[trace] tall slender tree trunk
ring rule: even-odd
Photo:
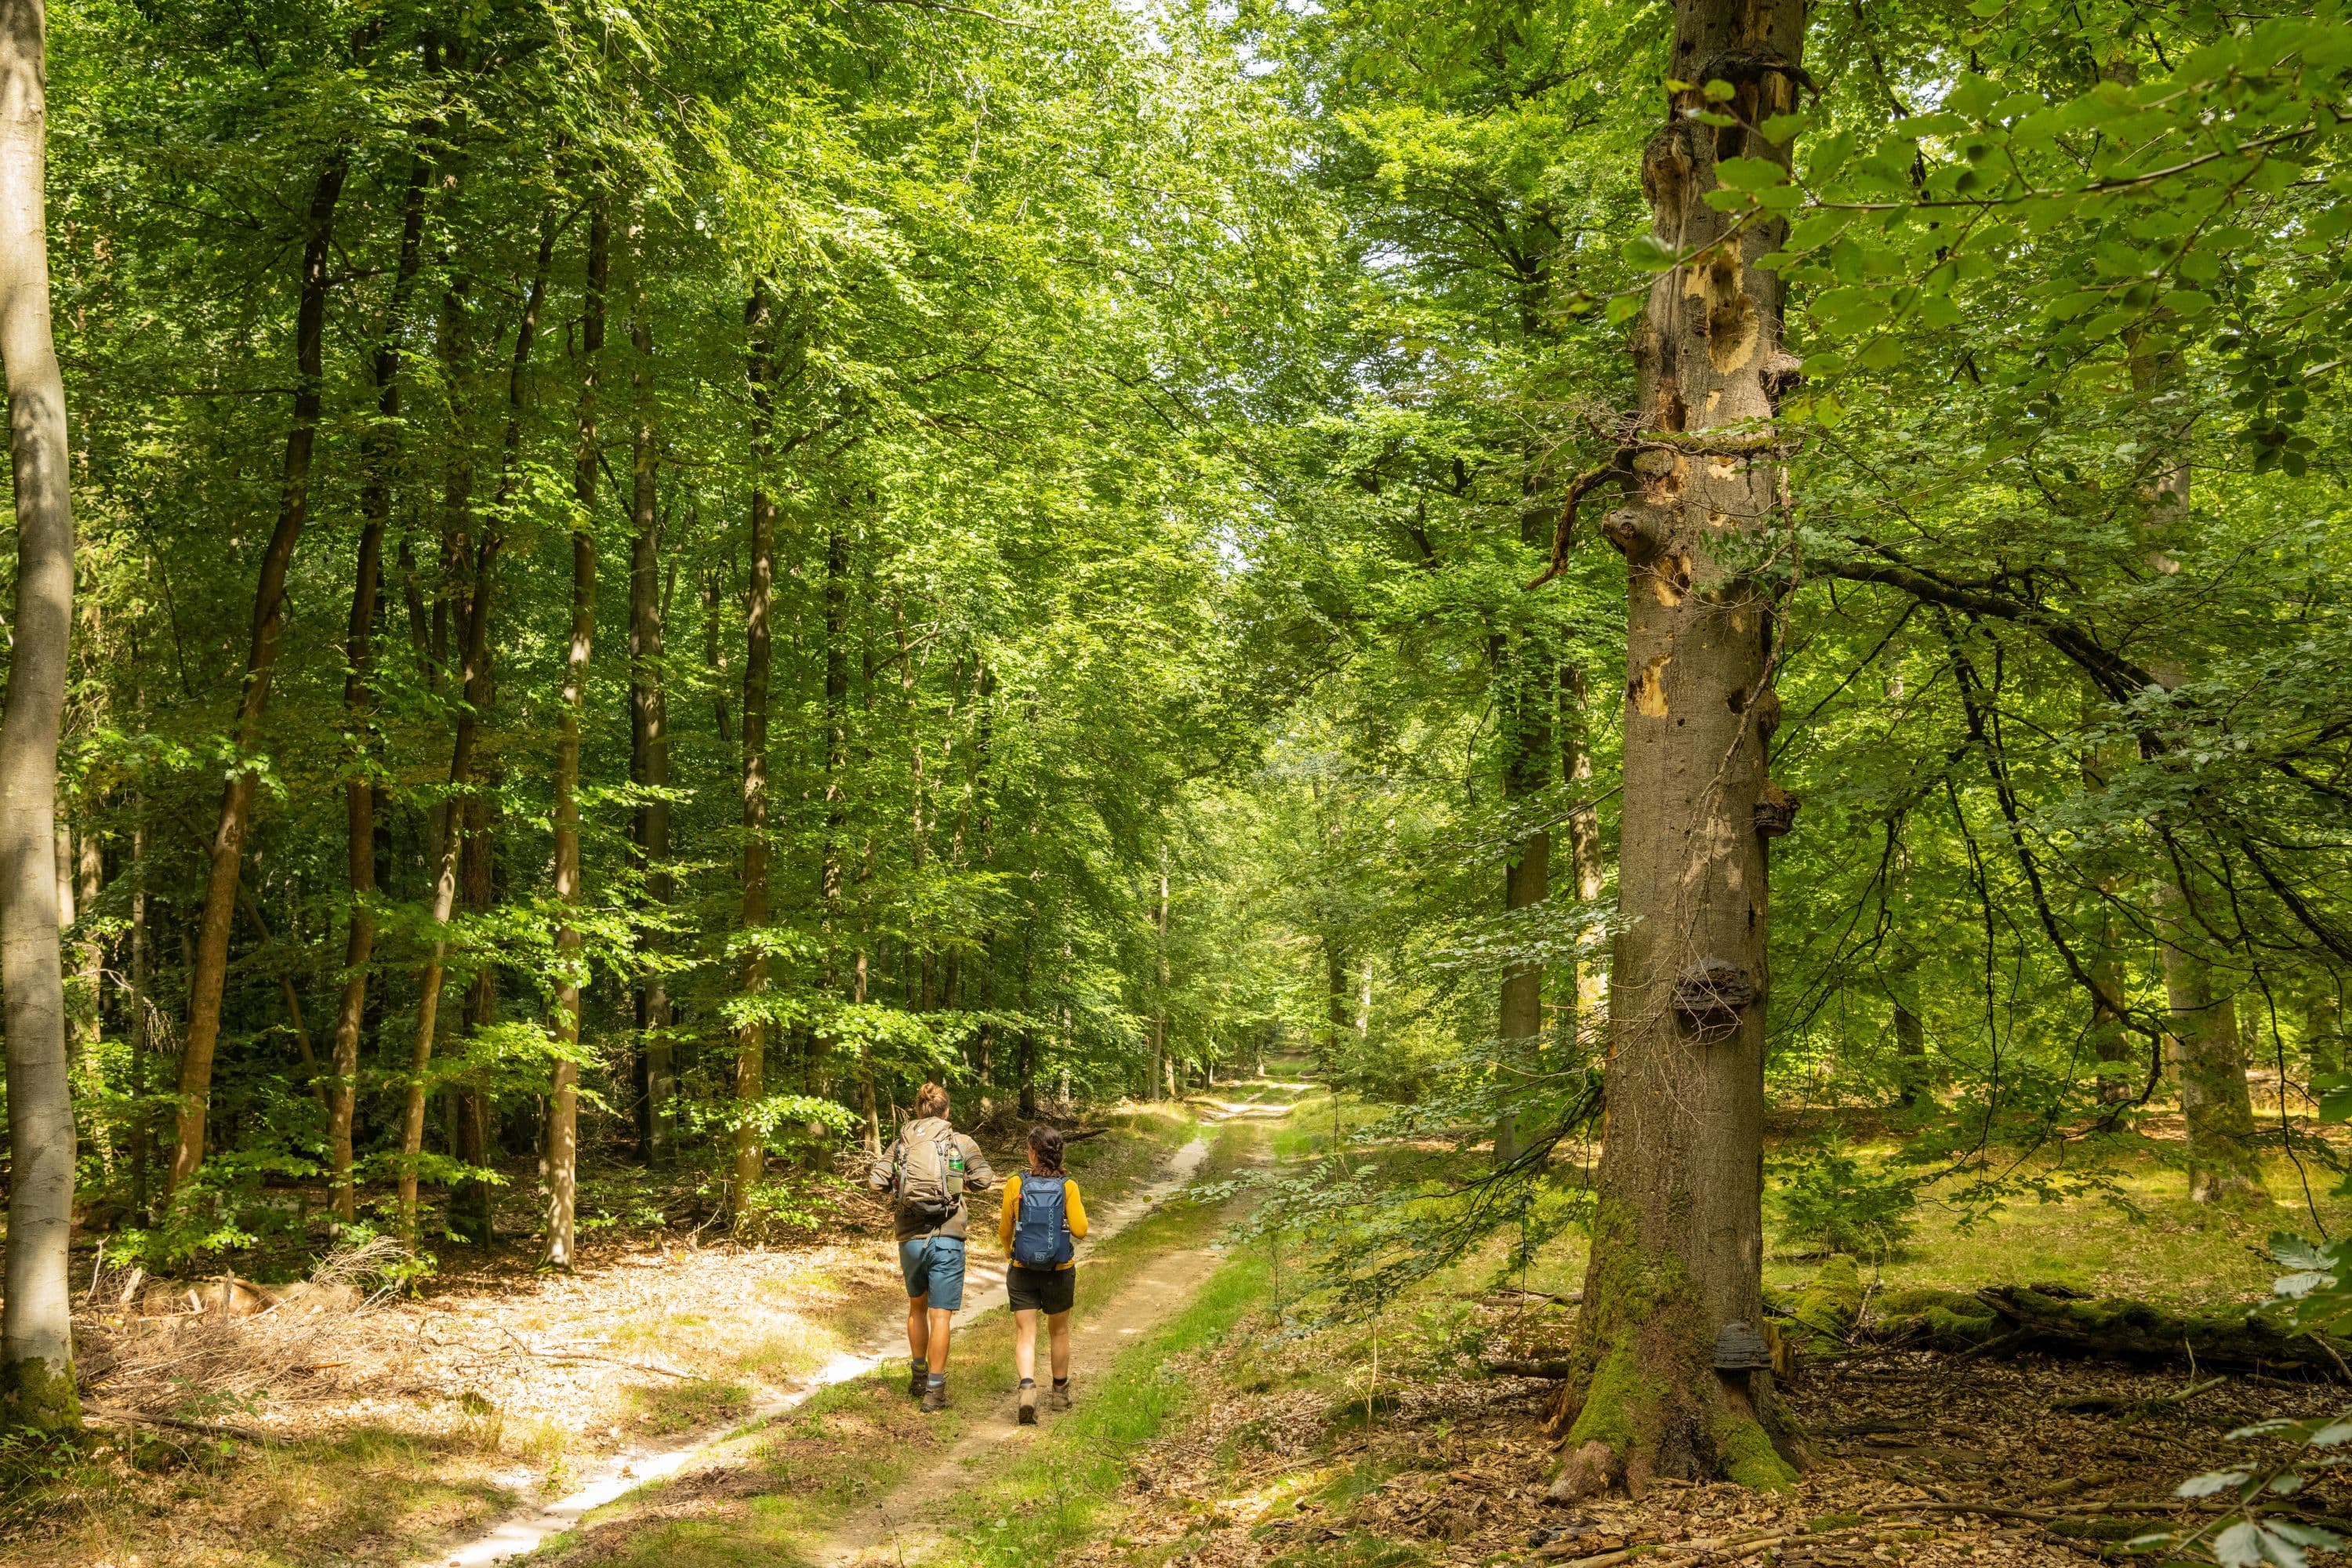
[[[421,265],[425,205],[430,170],[424,153],[412,155],[394,288],[372,366],[379,416],[362,435],[362,528],[345,648],[347,670],[344,693],[349,769],[344,782],[348,885],[351,901],[341,990],[332,1045],[332,1079],[329,1086],[329,1158],[333,1212],[340,1222],[356,1218],[352,1141],[359,1057],[375,935],[375,782],[371,776],[371,729],[374,708],[373,637],[381,591],[383,546],[392,510],[393,472],[399,447],[401,350],[413,289]]]
[[[2311,1078],[2330,1077],[2345,1072],[2345,1014],[2340,978],[2331,972],[2323,971],[2311,978],[2311,989],[2305,1000],[2303,1025],[2304,1044]]]
[[[54,868],[55,781],[73,619],[74,535],[68,484],[69,460],[63,387],[51,334],[46,240],[45,10],[41,0],[0,3],[0,358],[7,385],[16,531],[14,642],[0,719],[0,993],[5,993],[5,1060],[11,1157],[0,1330],[0,1394],[12,1424],[47,1432],[78,1429],[81,1420],[72,1366],[68,1260],[76,1154]]]
[[[2198,1202],[2233,1202],[2262,1196],[2261,1171],[2234,995],[2222,994],[2215,983],[2215,967],[2202,955],[2198,919],[2179,880],[2166,875],[2155,890],[2161,954],[2176,1049],[2179,1095],[2187,1132],[2190,1198]]]
[[[404,1119],[398,1204],[404,1232],[413,1239],[417,1228],[418,1160],[422,1151],[427,1073],[435,1043],[448,951],[445,928],[456,909],[464,807],[477,788],[475,759],[480,728],[492,705],[494,690],[489,630],[504,521],[517,480],[520,423],[539,315],[544,304],[557,226],[551,207],[542,211],[535,267],[518,329],[509,385],[509,407],[500,481],[494,506],[473,550],[472,581],[464,608],[460,699],[453,739],[446,803],[436,845],[431,915],[436,932],[419,978],[418,1013]],[[455,444],[447,500],[453,535],[467,515],[470,475],[460,440]],[[454,288],[444,304],[444,354],[453,363],[460,359],[462,300]]]
[[[2160,869],[2154,900],[2177,1058],[2179,1097],[2187,1133],[2190,1197],[2199,1202],[2234,1201],[2262,1196],[2261,1163],[2254,1144],[2252,1110],[2233,997],[2218,986],[2207,945],[2218,942],[2200,907],[2199,889],[2184,857]],[[2149,563],[2163,574],[2179,570],[2173,554],[2193,524],[2190,504],[2192,468],[2185,456],[2163,463],[2147,498],[2147,528],[2150,537]],[[2129,363],[2136,388],[2145,396],[2159,391],[2178,379],[2177,360],[2136,353]],[[2168,690],[2188,678],[2184,665],[2168,658],[2152,662],[2151,674]]]
[[[594,632],[596,553],[593,531],[598,459],[598,403],[609,259],[609,220],[606,196],[600,191],[592,208],[588,236],[581,344],[583,376],[576,426],[574,479],[575,520],[572,536],[572,618],[562,700],[555,781],[554,849],[556,893],[564,916],[555,936],[558,965],[555,1024],[561,1053],[553,1072],[546,1142],[547,1204],[543,1260],[549,1268],[572,1268],[576,1211],[578,1065],[571,1057],[579,1046],[583,975],[583,938],[574,913],[583,902],[579,786],[585,685]]]
[[[1160,847],[1157,899],[1154,920],[1156,968],[1153,1011],[1154,1098],[1175,1098],[1173,1083],[1174,1070],[1169,1039],[1167,997],[1171,975],[1168,945],[1170,906],[1170,885],[1167,846],[1164,839]]]
[[[1773,606],[1766,585],[1737,575],[1716,556],[1717,541],[1741,550],[1773,529],[1785,503],[1779,454],[1754,440],[1775,415],[1770,375],[1781,353],[1779,274],[1755,264],[1781,242],[1782,223],[1741,221],[1707,205],[1718,162],[1736,155],[1787,163],[1789,151],[1743,129],[1794,109],[1804,7],[1769,0],[1676,0],[1668,77],[1677,81],[1667,124],[1644,149],[1643,182],[1660,244],[1692,258],[1656,279],[1636,341],[1640,493],[1603,526],[1628,560],[1629,645],[1619,907],[1626,921],[1612,962],[1606,1128],[1582,1316],[1555,1420],[1567,1429],[1567,1459],[1555,1490],[1573,1498],[1621,1482],[1638,1495],[1654,1477],[1723,1477],[1752,1486],[1781,1487],[1795,1475],[1771,1442],[1772,1393],[1769,1370],[1717,1372],[1713,1352],[1727,1327],[1760,1323],[1762,1126],[1768,871],[1766,832],[1784,830],[1793,804],[1766,780],[1767,742],[1780,707],[1772,688]],[[1729,81],[1734,125],[1714,130],[1694,119],[1709,80]]]
[[[468,1171],[453,1178],[447,1196],[446,1227],[450,1237],[471,1245],[488,1245],[496,1238],[491,1184],[487,1173],[491,1159],[489,1096],[476,1076],[468,1073],[452,1081],[447,1099],[451,1156]],[[478,788],[466,796],[457,815],[457,829],[460,834],[460,906],[472,918],[487,915],[493,904],[495,844],[490,799],[491,781],[484,776]],[[499,1007],[497,967],[483,952],[467,988],[461,1020],[466,1038],[477,1037],[496,1023]],[[495,657],[486,658],[481,721],[487,724],[495,694]]]
[[[750,568],[746,606],[746,656],[742,720],[742,816],[744,837],[741,887],[742,991],[756,1005],[764,1002],[769,973],[764,943],[769,915],[769,876],[767,743],[771,650],[770,630],[774,515],[770,489],[773,417],[769,384],[772,369],[772,306],[763,279],[755,283],[747,309],[748,374],[752,399],[751,454],[754,470],[750,513]],[[729,1193],[730,1220],[740,1226],[748,1219],[751,1196],[764,1173],[764,1132],[756,1110],[765,1096],[766,1021],[753,1013],[738,1028],[737,1119],[733,1135],[733,1170]]]
[[[1599,810],[1591,797],[1594,775],[1588,685],[1582,668],[1565,658],[1560,663],[1561,705],[1560,724],[1562,779],[1571,795],[1566,821],[1570,870],[1575,900],[1583,906],[1596,904],[1603,894],[1605,870]],[[1568,1032],[1572,1040],[1598,1035],[1603,1026],[1607,990],[1605,963],[1580,958],[1573,967],[1574,1009]]]
[[[1553,764],[1557,674],[1550,626],[1532,615],[1499,648],[1497,710],[1505,808],[1526,812],[1547,787]],[[1538,1069],[1542,1048],[1544,965],[1538,961],[1507,963],[1499,986],[1497,1039],[1507,1097],[1513,1095],[1512,1080]],[[1532,908],[1549,898],[1552,837],[1545,826],[1523,826],[1506,863],[1502,901],[1507,916]],[[1549,549],[1553,531],[1539,477],[1531,473],[1526,482],[1518,518],[1522,542],[1534,549]],[[1495,1131],[1494,1155],[1497,1167],[1516,1161],[1526,1152],[1521,1111],[1508,1097]]]
[[[831,509],[825,557],[824,649],[824,696],[826,729],[824,775],[824,823],[819,866],[821,987],[831,994],[835,984],[835,958],[844,883],[847,805],[849,662],[847,643],[849,538],[843,505]],[[814,1036],[807,1083],[812,1092],[822,1092],[835,1043],[828,1030]]]
[[[147,1101],[147,1060],[151,1053],[151,989],[146,851],[146,803],[142,795],[134,797],[131,851],[131,858],[130,1023],[131,1116],[132,1211],[142,1226],[149,1222],[149,1204],[154,1131]]]
[[[2097,905],[2091,919],[2091,935],[2085,945],[2085,968],[2095,988],[2085,1037],[2097,1075],[2100,1101],[2115,1106],[2135,1099],[2132,1051],[2120,1003],[2125,996],[2127,977],[2117,901],[2124,884],[2123,868],[2104,855],[2090,868]],[[2085,752],[2081,769],[2086,791],[2103,791],[2118,758],[2095,748]],[[2099,712],[2100,698],[2086,683],[2082,700],[2086,725]]]
[[[255,602],[251,642],[233,738],[240,759],[257,744],[282,641],[285,586],[293,554],[307,521],[310,478],[321,400],[324,326],[333,218],[348,173],[348,152],[338,147],[316,180],[308,205],[299,279],[293,418],[286,447],[278,521],[262,559]],[[206,890],[200,921],[181,1068],[176,1143],[167,1187],[174,1190],[191,1177],[204,1159],[207,1110],[242,851],[258,782],[257,772],[242,766],[226,785],[211,849]]]
[[[71,1059],[79,1075],[81,1091],[94,1107],[102,1100],[106,1085],[100,1052],[102,1037],[105,942],[91,930],[86,930],[74,944],[77,962],[77,1004],[71,1014],[73,1038]],[[60,910],[66,928],[91,921],[103,890],[103,857],[98,835],[86,825],[74,836],[70,910]],[[114,1145],[109,1129],[101,1123],[94,1127],[100,1166],[110,1180],[115,1165]]]
[[[630,584],[632,776],[649,794],[640,800],[634,829],[646,904],[659,911],[671,901],[669,768],[661,576],[661,535],[650,375],[652,346],[640,265],[633,289],[632,547]],[[669,1143],[668,1128],[655,1125],[669,1117],[675,1094],[669,1002],[665,973],[656,968],[641,981],[639,1005],[646,1093],[641,1126],[649,1158]],[[648,937],[648,946],[657,952],[665,945],[657,932]]]

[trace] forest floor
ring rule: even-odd
[[[623,1457],[665,1449],[800,1394],[894,1331],[904,1303],[884,1205],[845,1184],[794,1238],[751,1247],[689,1229],[601,1228],[584,1235],[572,1275],[539,1274],[530,1245],[444,1248],[442,1268],[418,1295],[356,1303],[352,1292],[293,1290],[278,1309],[251,1316],[220,1311],[216,1281],[144,1282],[129,1303],[115,1300],[124,1277],[110,1272],[80,1295],[76,1346],[89,1414],[112,1440],[82,1462],[61,1462],[0,1521],[0,1566],[64,1563],[147,1567],[405,1563],[511,1514],[570,1494]],[[1124,1108],[1104,1119],[1107,1135],[1073,1145],[1072,1164],[1095,1205],[1108,1212],[1152,1184],[1198,1130],[1191,1115],[1160,1108]],[[983,1144],[1001,1169],[1015,1168],[1013,1144],[982,1131]]]
[[[529,1560],[560,1568],[793,1563],[812,1568],[1444,1568],[1539,1562],[1615,1568],[1624,1552],[1662,1568],[2078,1563],[2177,1513],[2176,1483],[2246,1454],[2227,1434],[2263,1418],[2327,1415],[2352,1402],[2345,1387],[2152,1367],[1880,1352],[1803,1369],[1785,1388],[1812,1463],[1798,1492],[1769,1498],[1722,1486],[1655,1485],[1646,1496],[1559,1507],[1545,1500],[1555,1456],[1543,1424],[1552,1384],[1487,1373],[1486,1362],[1559,1354],[1572,1328],[1583,1248],[1567,1229],[1515,1268],[1501,1239],[1391,1302],[1377,1325],[1328,1323],[1262,1246],[1220,1250],[1232,1206],[1169,1205],[1090,1251],[1082,1278],[1076,1408],[1030,1429],[1013,1426],[1009,1315],[994,1310],[958,1331],[950,1413],[925,1418],[905,1394],[903,1358],[832,1383],[840,1363],[893,1337],[902,1299],[879,1222],[767,1251],[622,1238],[596,1243],[572,1280],[487,1270],[331,1327],[255,1345],[244,1319],[246,1393],[215,1395],[227,1326],[199,1316],[94,1343],[122,1373],[98,1380],[97,1403],[152,1388],[155,1413],[251,1429],[261,1442],[145,1427],[138,1463],[50,1489],[45,1510],[8,1521],[0,1564],[170,1565],[435,1564],[520,1506],[552,1500],[625,1451],[670,1451],[676,1472],[586,1511]],[[1982,1216],[1932,1189],[1909,1250],[1864,1275],[1957,1288],[2036,1279],[2183,1302],[2259,1299],[2276,1269],[2262,1257],[2269,1228],[2312,1230],[2300,1172],[2280,1161],[2269,1212],[2188,1205],[2161,1148],[2108,1160],[2098,1183]],[[1204,1175],[1314,1156],[1328,1146],[1328,1098],[1282,1119],[1293,1094],[1225,1088],[1193,1109],[1215,1125]],[[1183,1116],[1142,1113],[1084,1149],[1090,1208],[1138,1192],[1203,1129]],[[1816,1264],[1776,1251],[1767,1276],[1799,1284]],[[2111,1394],[2121,1415],[2054,1407],[2084,1394]],[[2320,1194],[2317,1216],[2340,1233],[2352,1205]],[[2325,1486],[2304,1500],[2317,1512],[2352,1511]],[[170,1368],[154,1336],[173,1336],[188,1358]]]

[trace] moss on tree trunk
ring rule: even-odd
[[[1773,688],[1775,603],[1769,585],[1734,563],[1764,552],[1784,522],[1783,473],[1772,426],[1781,374],[1780,281],[1760,261],[1782,238],[1778,222],[1744,220],[1708,204],[1725,159],[1788,159],[1790,151],[1747,130],[1794,108],[1803,9],[1759,0],[1677,0],[1668,77],[1679,83],[1666,122],[1643,153],[1643,184],[1658,246],[1682,258],[1654,283],[1634,346],[1642,397],[1629,464],[1635,492],[1602,526],[1627,563],[1628,645],[1620,888],[1623,927],[1612,952],[1606,1131],[1577,1366],[1557,1415],[1568,1439],[1558,1493],[1575,1498],[1619,1483],[1638,1493],[1653,1477],[1725,1477],[1762,1488],[1788,1484],[1795,1469],[1773,1445],[1769,1370],[1716,1369],[1717,1342],[1756,1343],[1760,1321],[1763,1059],[1769,836],[1789,831],[1797,803],[1766,778],[1768,742],[1780,707]],[[1693,116],[1718,109],[1730,124],[1710,127]],[[1708,99],[1709,82],[1729,83],[1728,100]]]

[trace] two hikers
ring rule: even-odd
[[[952,1315],[962,1304],[968,1229],[965,1194],[990,1190],[997,1177],[975,1142],[950,1126],[950,1100],[943,1087],[927,1082],[918,1093],[915,1118],[868,1170],[869,1185],[892,1192],[901,1268],[908,1297],[909,1394],[919,1394],[927,1413],[947,1408],[946,1376]],[[1020,1380],[1019,1420],[1025,1426],[1036,1423],[1035,1336],[1041,1314],[1047,1326],[1053,1379],[1051,1408],[1069,1409],[1070,1321],[1076,1277],[1073,1249],[1088,1229],[1078,1186],[1064,1172],[1064,1146],[1060,1132],[1042,1125],[1029,1133],[1026,1174],[1009,1179],[999,1217],[999,1238],[1010,1259],[1006,1286],[1016,1325],[1015,1360]]]
[[[900,1264],[908,1298],[908,1335],[911,1360],[909,1392],[919,1396],[926,1412],[943,1410],[948,1403],[945,1386],[952,1315],[962,1305],[967,1232],[965,1192],[985,1192],[995,1184],[995,1174],[975,1142],[949,1126],[950,1098],[942,1086],[926,1082],[917,1094],[916,1119],[906,1124],[892,1147],[868,1167],[869,1186],[892,1191]]]

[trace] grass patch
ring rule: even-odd
[[[708,1379],[695,1379],[661,1386],[628,1389],[631,1410],[630,1426],[635,1431],[662,1436],[710,1426],[730,1419],[739,1419],[750,1411],[752,1394],[745,1385]]]
[[[322,1568],[356,1563],[398,1563],[415,1555],[416,1542],[489,1517],[509,1503],[509,1495],[479,1472],[496,1461],[462,1440],[433,1439],[381,1428],[361,1428],[331,1440],[224,1446],[201,1439],[176,1441],[133,1430],[61,1461],[37,1494],[20,1497],[9,1514],[0,1565],[139,1561],[145,1568]]]

